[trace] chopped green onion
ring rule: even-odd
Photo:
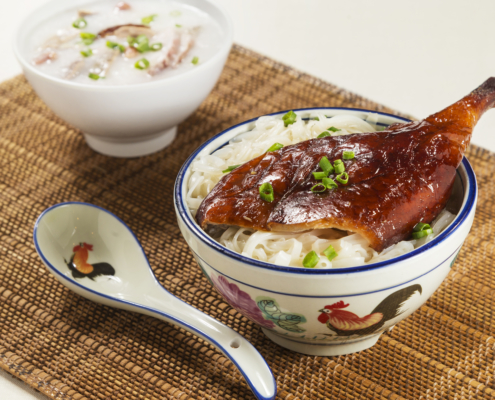
[[[303,262],[303,266],[306,268],[313,268],[317,265],[319,261],[319,257],[313,249],[311,252],[310,252],[304,257]]]
[[[153,51],[157,51],[161,49],[162,49],[162,43],[158,42],[159,43],[155,43],[150,46],[150,49]]]
[[[276,151],[284,147],[282,144],[278,143],[274,143],[266,152],[271,152]]]
[[[322,138],[326,137],[331,136],[331,133],[327,131],[324,131],[318,135],[317,138]]]
[[[240,164],[238,165],[234,165],[230,166],[226,169],[221,172],[224,173],[230,172],[240,166]]]
[[[100,75],[93,73],[89,73],[88,77],[89,75],[89,79],[90,78],[94,80],[96,80],[100,79]]]
[[[343,154],[343,159],[346,160],[354,159],[355,157],[355,153],[352,151],[344,151]]]
[[[196,55],[195,58],[194,56],[191,62],[192,64],[197,65],[199,61],[199,59]]]
[[[286,127],[291,124],[295,123],[297,118],[297,116],[292,110],[288,112],[282,117],[282,119]]]
[[[342,160],[338,159],[334,161],[334,166],[335,172],[336,174],[340,174],[344,172],[345,170],[345,166]]]
[[[155,14],[145,17],[143,17],[141,21],[143,23],[141,24],[149,25],[154,19],[157,15]]]
[[[420,222],[414,226],[412,236],[414,239],[419,239],[433,233],[433,230],[429,224]]]
[[[96,37],[96,35],[92,33],[86,32],[81,32],[80,35],[81,38],[84,39],[95,39]]]
[[[319,117],[314,117],[313,120],[317,121],[321,121],[319,119]]]
[[[72,26],[77,29],[81,29],[87,26],[87,21],[83,18],[78,18],[73,22]]]
[[[327,176],[332,173],[334,172],[334,168],[331,164],[326,156],[323,156],[319,162],[319,165],[322,170],[327,173]]]
[[[110,41],[107,41],[106,44],[106,46],[112,49],[119,48],[120,52],[124,52],[125,51],[125,47],[122,45],[118,43]]]
[[[182,14],[179,10],[175,10],[171,12],[170,11],[170,16],[175,17],[177,17],[181,15]]]
[[[137,38],[132,36],[129,36],[127,39],[127,43],[128,41],[129,46],[134,47],[137,42]]]
[[[328,173],[324,171],[322,172],[313,172],[313,175],[316,180],[320,180],[327,177],[328,175]]]
[[[322,183],[317,183],[317,184],[313,186],[310,190],[314,193],[321,193],[326,191],[326,186]]]
[[[81,39],[82,37],[82,42],[86,45],[91,45],[94,41],[96,37],[96,35],[91,33],[85,32],[81,32],[80,35]]]
[[[144,52],[150,51],[150,47],[148,43],[147,42],[145,43],[141,43],[134,47],[141,53],[145,53]]]
[[[345,184],[347,184],[349,179],[349,176],[347,172],[344,172],[338,175],[337,175],[335,179],[340,183]]]
[[[80,51],[80,54],[84,57],[90,57],[93,53],[91,49],[88,49],[84,51]]]
[[[136,62],[134,66],[138,69],[143,70],[148,68],[150,64],[148,60],[146,58],[142,58]]]
[[[270,182],[265,182],[260,186],[259,190],[260,196],[264,201],[271,202],[274,200],[274,191],[272,186]]]
[[[322,180],[322,184],[325,185],[326,188],[332,190],[332,189],[336,189],[338,186],[336,182],[333,179],[329,178],[323,178]]]
[[[145,35],[140,35],[132,41],[132,46],[136,48],[139,52],[143,53],[144,52],[150,51],[149,40],[147,36]]]
[[[417,223],[413,229],[414,232],[417,232],[422,231],[427,229],[431,229],[431,226],[429,224],[420,222],[421,223]]]
[[[175,24],[175,25],[177,28],[181,28],[183,26],[179,24]]]
[[[338,254],[332,245],[330,245],[327,249],[323,251],[323,253],[327,258],[330,261],[332,261],[334,258],[338,256]]]
[[[416,239],[420,239],[420,238],[428,236],[428,235],[433,233],[433,229],[429,228],[431,229],[425,229],[417,232],[413,232],[412,235],[413,238]]]
[[[336,128],[332,126],[333,127],[331,127],[326,130],[333,132],[337,132],[342,130],[337,128]]]

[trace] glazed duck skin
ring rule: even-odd
[[[232,225],[267,231],[284,232],[298,232],[314,229],[335,228],[359,233],[367,239],[374,250],[380,251],[408,237],[418,222],[430,223],[446,205],[451,193],[457,168],[470,141],[472,130],[483,113],[495,104],[495,78],[490,78],[472,93],[451,106],[421,121],[393,125],[384,131],[313,139],[285,147],[278,151],[266,153],[244,164],[222,178],[200,205],[196,218],[201,227],[206,228],[209,224]],[[354,151],[355,158],[344,162],[349,178],[347,185],[339,184],[338,188],[314,194],[310,189],[319,182],[311,172],[320,171],[319,162],[324,155],[332,162],[343,157],[343,151]],[[259,186],[265,182],[270,182],[274,190],[274,200],[269,203],[260,197]]]

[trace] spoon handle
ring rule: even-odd
[[[148,291],[140,301],[136,300],[134,304],[128,303],[134,311],[161,319],[178,326],[200,337],[218,349],[235,364],[244,377],[257,398],[261,400],[273,399],[276,394],[276,383],[269,367],[263,357],[250,342],[234,330],[184,302],[170,293],[157,283],[154,288]]]

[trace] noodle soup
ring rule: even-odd
[[[421,239],[400,241],[379,253],[372,249],[366,239],[359,234],[332,229],[315,230],[299,233],[288,233],[257,231],[252,229],[236,227],[225,227],[213,226],[208,232],[214,239],[227,248],[248,257],[282,266],[302,267],[305,256],[312,251],[320,256],[315,268],[345,268],[374,263],[391,259],[407,253],[432,240],[453,221],[459,205],[452,200],[431,225],[433,233]],[[195,215],[202,201],[230,168],[253,159],[265,153],[275,142],[285,146],[318,137],[322,134],[336,136],[369,132],[384,129],[376,121],[376,114],[371,113],[364,120],[352,115],[339,115],[329,118],[320,112],[307,121],[298,117],[294,123],[286,126],[279,117],[271,116],[260,117],[256,122],[254,129],[234,138],[225,146],[211,154],[202,156],[192,163],[186,200],[191,213]],[[330,245],[336,250],[337,256],[330,260],[322,254]]]
[[[145,0],[120,2],[114,0],[92,3],[60,13],[38,25],[32,32],[31,52],[32,56],[31,63],[42,72],[51,76],[80,83],[99,85],[119,85],[136,84],[174,76],[195,68],[210,59],[221,48],[223,32],[218,23],[206,13],[194,7],[172,1]]]
[[[477,190],[476,178],[468,160],[464,158],[457,169],[453,169],[455,181],[446,209],[456,215],[454,221],[432,240],[421,246],[419,241],[412,245],[417,248],[401,256],[372,264],[365,258],[364,264],[346,268],[336,268],[334,258],[331,267],[301,268],[299,264],[289,262],[288,267],[271,260],[275,253],[264,262],[255,250],[265,250],[265,242],[255,245],[252,257],[245,256],[247,245],[234,251],[218,241],[227,229],[213,223],[205,226],[217,226],[218,232],[204,231],[200,217],[205,201],[200,200],[207,192],[210,197],[219,187],[236,201],[243,199],[235,194],[248,189],[255,193],[247,175],[258,161],[272,158],[273,162],[259,179],[251,179],[259,185],[275,176],[273,167],[288,153],[294,156],[294,169],[305,168],[299,177],[306,177],[317,168],[303,161],[319,159],[325,151],[332,161],[341,154],[342,149],[328,150],[332,144],[352,142],[353,145],[362,139],[358,134],[350,137],[324,138],[291,146],[271,155],[264,153],[275,143],[286,144],[319,136],[323,131],[344,121],[324,119],[325,115],[354,117],[355,127],[348,126],[345,130],[357,132],[362,119],[374,129],[398,123],[410,123],[406,119],[388,114],[363,110],[328,107],[301,109],[294,112],[306,120],[297,120],[289,130],[277,124],[284,113],[273,114],[277,117],[271,120],[264,118],[246,121],[228,128],[200,146],[183,165],[178,175],[174,189],[174,199],[179,228],[201,270],[228,303],[246,318],[257,324],[270,339],[281,346],[305,354],[323,356],[337,356],[363,350],[375,344],[380,335],[417,310],[436,290],[451,270],[472,225],[476,208]],[[297,250],[296,238],[305,254],[311,247],[298,238],[284,237],[278,239],[283,251],[293,255],[282,247],[289,240]],[[349,316],[344,327],[337,321],[329,321],[329,310],[337,310],[337,314]],[[350,180],[355,176],[351,163],[358,163],[365,153],[356,148],[356,160],[348,162]],[[230,167],[255,156],[261,156],[231,172],[221,173]],[[307,153],[307,159],[302,161],[297,152],[300,148],[309,149],[312,143],[314,150]],[[232,188],[231,181],[249,184]],[[263,123],[268,128],[266,133],[258,131]],[[277,197],[281,189],[273,178]],[[257,233],[244,231],[248,239]],[[370,132],[369,136],[381,137],[381,133]],[[340,130],[332,133],[345,134],[342,124]],[[294,174],[289,172],[288,179],[294,180]],[[211,187],[219,178],[220,186]],[[324,150],[318,151],[319,143],[323,145]],[[370,130],[366,125],[360,132]],[[243,146],[231,146],[241,142]],[[320,232],[308,232],[319,236]],[[194,209],[199,209],[194,217]],[[313,120],[317,115],[320,121]],[[243,240],[239,232],[238,239]]]

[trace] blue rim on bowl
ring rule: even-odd
[[[238,127],[256,121],[258,117],[237,124],[219,133],[204,143],[191,154],[179,171],[174,188],[174,200],[180,218],[197,238],[210,247],[226,256],[255,267],[296,274],[315,275],[344,274],[355,273],[383,268],[400,261],[412,258],[436,246],[452,235],[467,218],[474,205],[477,194],[477,188],[475,174],[468,160],[463,157],[462,164],[465,169],[469,185],[466,200],[466,187],[464,193],[465,202],[453,222],[433,240],[414,250],[401,256],[385,261],[355,267],[326,269],[308,269],[300,267],[285,267],[244,256],[228,249],[216,241],[203,231],[191,216],[181,190],[184,184],[185,175],[192,162],[204,148],[225,134]],[[296,112],[307,112],[321,110],[345,110],[369,112],[410,122],[410,120],[405,118],[386,113],[356,108],[328,107],[307,108],[292,109]],[[290,110],[286,110],[266,115],[273,116],[284,114]],[[228,143],[228,141],[221,144],[218,149]]]

